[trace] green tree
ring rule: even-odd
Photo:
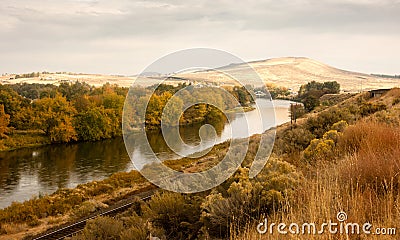
[[[122,113],[122,111],[124,104],[125,98],[122,96],[115,94],[117,93],[112,93],[110,94],[105,94],[103,97],[103,104],[104,108],[108,109],[112,109],[117,110]]]
[[[76,113],[76,111],[72,104],[65,99],[67,98],[58,95],[54,98],[46,98],[35,101],[33,105],[34,112],[36,117],[35,122],[38,128],[44,131],[49,138],[53,142],[69,142],[73,140],[77,140],[77,135],[75,130],[73,126],[73,119]]]
[[[336,82],[337,81],[320,83],[315,81],[313,81],[301,86],[298,93],[298,100],[299,100],[303,103],[306,110],[308,112],[312,111],[314,108],[320,105],[320,100],[319,102],[320,97],[324,95],[325,94],[336,94],[340,92],[340,85]]]
[[[301,102],[303,103],[304,107],[307,112],[311,112],[313,110],[318,106],[320,105],[320,99],[319,101],[320,95],[318,92],[314,91],[311,91],[313,92],[309,92],[303,95]]]
[[[77,132],[79,139],[86,141],[94,141],[109,138],[115,135],[113,131],[117,131],[115,126],[115,122],[120,123],[117,119],[109,117],[111,112],[107,115],[107,110],[102,107],[94,107],[88,109],[84,112],[79,113],[76,117],[74,123],[75,128]]]
[[[87,94],[90,92],[91,88],[87,83],[76,81],[76,82],[72,84],[70,83],[61,83],[58,88],[58,90],[69,102],[77,97]]]

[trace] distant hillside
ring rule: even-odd
[[[361,86],[364,90],[380,88],[392,88],[400,85],[400,80],[386,77],[348,71],[338,69],[314,60],[306,58],[287,57],[285,58],[278,58],[259,61],[249,62],[249,65],[254,68],[265,82],[287,87],[297,91],[301,85],[311,81],[323,82],[328,81],[336,81],[341,84],[342,90],[353,92],[357,92],[361,90]],[[196,80],[204,79],[207,81],[231,82],[231,80],[218,71],[205,71],[178,75],[181,77]],[[242,64],[237,65],[231,65],[218,69],[221,71],[240,73],[244,69]]]
[[[290,88],[294,91],[297,91],[301,85],[311,81],[325,82],[326,81],[336,81],[341,84],[342,90],[352,92],[359,92],[361,89],[366,90],[370,89],[400,87],[400,79],[395,78],[384,75],[373,75],[342,70],[308,58],[292,57],[286,57],[257,61],[249,62],[250,66],[255,69],[265,82]],[[126,87],[130,86],[136,78],[136,76],[129,77],[124,76],[93,74],[55,73],[43,73],[32,78],[19,78],[15,79],[15,74],[0,76],[0,83],[5,84],[9,84],[21,82],[32,83],[43,83],[58,84],[64,81],[70,82],[83,81],[91,85],[100,86],[107,82]],[[171,84],[176,84],[183,81],[198,82],[211,82],[221,84],[234,84],[233,80],[220,72],[234,72],[246,78],[246,72],[243,64],[231,64],[221,68],[217,71],[213,70],[185,73],[181,73],[167,81]],[[141,82],[145,85],[150,85],[156,83],[162,76],[155,73],[145,74]]]

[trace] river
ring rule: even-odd
[[[49,194],[60,188],[72,188],[80,184],[103,179],[117,172],[134,170],[133,165],[126,151],[123,138],[117,138],[94,142],[83,142],[71,144],[50,145],[41,147],[21,149],[9,152],[0,152],[0,208],[8,207],[13,201],[23,201],[41,194]],[[236,135],[230,136],[230,128],[240,129],[247,125],[246,120],[251,123],[257,122],[258,116],[256,110],[244,113],[237,113],[231,123],[225,123],[215,127],[217,134],[217,139],[205,139],[202,144],[204,149],[210,147],[214,144],[222,142],[231,138],[242,138],[263,132],[274,125],[273,121],[267,120],[262,124],[249,124],[249,131],[237,131]],[[170,159],[178,157],[168,149],[159,132],[148,132],[147,137],[156,155],[162,159]],[[290,121],[288,111],[291,102],[282,100],[274,100],[276,121],[275,126]],[[185,126],[180,129],[180,135],[186,144],[195,145],[201,142],[198,133],[201,125]],[[143,162],[150,162],[152,157],[142,153],[140,149],[144,141],[132,134],[130,144],[134,144],[135,151],[133,156]],[[256,99],[261,111],[267,112],[270,107],[266,99]],[[179,151],[187,154],[191,153],[189,149],[181,149]]]

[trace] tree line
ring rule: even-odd
[[[130,123],[132,128],[142,127],[144,123],[148,129],[158,128],[161,123],[161,117],[166,104],[176,92],[184,88],[179,98],[166,114],[166,124],[173,124],[167,116],[186,110],[179,120],[181,125],[207,121],[212,122],[223,120],[225,115],[220,111],[236,107],[234,102],[226,96],[227,92],[217,88],[203,88],[195,89],[195,86],[189,86],[182,84],[175,86],[161,84],[160,86],[136,87],[131,89],[105,83],[102,87],[94,87],[82,82],[72,83],[62,83],[58,86],[47,84],[28,84],[0,85],[0,138],[6,138],[12,136],[12,132],[19,131],[40,131],[47,136],[52,143],[65,143],[75,141],[93,141],[120,136],[122,132],[122,114],[126,95],[135,105],[131,107],[126,115],[129,119],[125,119]],[[253,101],[250,94],[244,88],[236,87],[227,91],[236,97],[241,105],[246,105]],[[185,110],[183,102],[189,99],[202,99],[206,102],[212,98],[219,104],[215,106],[204,104],[197,104]],[[145,110],[145,119],[140,118]]]
[[[63,83],[58,87],[53,85],[31,84],[0,85],[0,123],[3,136],[8,132],[21,130],[25,131],[34,130],[41,130],[53,143],[77,141],[80,140],[89,141],[93,141],[116,136],[121,134],[120,130],[122,111],[125,95],[128,90],[114,85],[106,84],[99,88],[92,87],[85,83],[76,82],[75,84]]]
[[[193,85],[187,85],[184,83],[175,87],[173,86],[162,84],[155,89],[156,86],[152,86],[146,89],[139,87],[131,88],[127,98],[127,102],[129,106],[125,109],[126,113],[125,115],[127,122],[129,122],[128,130],[142,127],[144,123],[147,129],[152,129],[159,128],[162,120],[166,126],[181,125],[185,125],[203,122],[206,122],[213,125],[226,119],[223,111],[240,106],[247,106],[255,101],[252,96],[244,87],[237,86],[225,89],[216,87],[197,87]],[[185,108],[185,103],[197,103],[186,109]],[[175,121],[174,116],[183,113],[180,117],[179,121]],[[169,102],[168,108],[165,108],[168,102]],[[146,111],[144,115],[142,111]]]

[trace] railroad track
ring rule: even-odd
[[[85,219],[62,227],[58,229],[48,231],[37,236],[28,238],[34,240],[54,240],[63,239],[67,237],[70,237],[82,231],[86,225],[88,221],[101,216],[110,216],[112,217],[127,210],[134,204],[133,197],[138,197],[144,201],[149,200],[155,191],[153,190],[151,191],[145,192],[135,195],[126,203],[121,204],[117,204],[113,206],[108,209],[89,217]]]

